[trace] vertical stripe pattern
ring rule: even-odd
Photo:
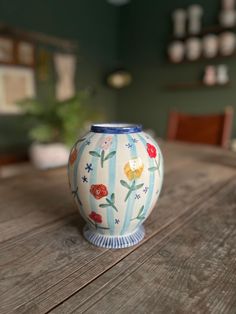
[[[129,197],[129,198],[127,201],[127,203],[125,211],[125,216],[123,224],[121,231],[121,235],[122,235],[127,232],[127,230],[129,226],[132,215],[133,210],[135,201],[135,191],[133,191]],[[128,142],[131,146],[130,151],[130,159],[138,157],[135,143],[133,143],[132,138],[130,134],[126,134]],[[134,181],[132,180],[133,181],[129,181],[129,185],[130,184]],[[139,179],[135,179],[136,184],[138,180]],[[127,162],[129,161],[128,159]],[[126,193],[128,192],[127,190]],[[125,196],[125,193],[124,194]]]
[[[87,141],[89,141],[93,138],[94,134],[91,134],[87,137],[86,137],[84,141],[77,144],[75,147],[77,149],[78,153],[77,158],[74,165],[73,172],[73,190],[76,190],[79,184],[78,179],[78,169],[81,157],[87,145]],[[84,212],[83,207],[84,206],[80,206],[80,212],[82,216],[86,221],[87,219],[85,218],[87,218]],[[78,144],[80,145],[79,149],[77,148]]]
[[[146,217],[147,212],[150,208],[153,195],[154,191],[155,177],[155,173],[153,172],[149,172],[149,187],[144,207],[143,214]],[[138,134],[138,136],[143,145],[146,151],[147,143],[146,139],[142,136]],[[155,166],[155,164],[153,158],[149,158],[149,165],[147,165],[145,166],[151,167]],[[141,221],[139,221],[138,226],[143,222]],[[146,171],[148,171],[147,168]]]
[[[109,191],[109,197],[111,197],[111,194],[114,193],[115,195],[115,202],[117,201],[117,197],[115,189],[116,181],[116,154],[110,159],[109,160],[109,171],[108,175],[109,179],[108,187]],[[107,210],[107,220],[108,226],[110,229],[110,234],[113,235],[114,233],[114,222],[115,216],[114,209],[111,207],[110,206]],[[117,150],[118,139],[117,135],[114,135],[113,138],[111,147],[109,153],[110,153]]]

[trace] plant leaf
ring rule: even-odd
[[[155,171],[159,169],[156,167],[151,167],[147,169],[150,171]]]
[[[145,216],[137,216],[136,218],[140,220],[145,219]]]
[[[139,184],[134,187],[133,190],[137,190],[141,188],[144,184],[142,183],[143,184]]]
[[[95,157],[101,157],[101,156],[98,152],[94,151],[89,151],[89,154]]]
[[[101,208],[105,208],[110,206],[110,204],[100,204],[99,207]]]
[[[125,203],[131,194],[133,190],[130,189],[127,194],[125,199]]]
[[[116,151],[114,151],[110,152],[105,158],[104,161],[112,157],[116,154]]]
[[[130,187],[126,181],[122,180],[120,180],[121,185],[122,185],[127,188],[130,189]]]
[[[144,209],[144,204],[140,209],[138,215],[138,216],[142,215],[142,213]]]
[[[109,205],[113,205],[114,204],[110,201],[112,200],[109,200],[107,197],[106,200]]]
[[[115,201],[115,194],[113,192],[111,195],[111,202],[114,203]]]

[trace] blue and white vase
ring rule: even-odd
[[[141,125],[115,124],[95,124],[91,126],[91,131],[83,138],[77,141],[73,147],[70,154],[68,166],[69,184],[80,213],[86,222],[86,225],[83,232],[85,238],[94,245],[106,248],[122,248],[131,246],[136,244],[142,240],[145,234],[143,224],[155,206],[161,190],[163,178],[163,158],[160,149],[158,145],[151,136],[143,132]]]

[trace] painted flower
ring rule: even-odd
[[[101,215],[96,213],[97,212],[92,211],[89,215],[90,219],[94,221],[96,223],[102,223],[102,216]]]
[[[144,165],[140,157],[136,158],[134,158],[130,160],[126,163],[124,167],[124,171],[128,179],[131,180],[138,178],[141,176],[144,168]]]
[[[77,152],[76,148],[73,148],[73,149],[70,154],[69,161],[70,165],[74,165],[73,164],[75,161],[77,157]]]
[[[106,150],[111,146],[112,142],[112,136],[108,136],[104,138],[101,142],[100,147],[104,150]]]
[[[151,145],[153,144],[147,143],[147,151],[149,155],[150,158],[156,158],[156,154],[157,155],[155,146]]]
[[[102,198],[108,195],[108,191],[105,185],[101,184],[97,184],[95,185],[91,185],[90,190],[90,192],[97,200]]]

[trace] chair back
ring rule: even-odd
[[[226,148],[228,147],[231,133],[232,122],[233,118],[233,107],[227,107],[224,113],[220,114],[200,115],[192,115],[171,111],[169,117],[167,139],[173,141],[182,141],[186,142],[204,144],[220,146]]]

